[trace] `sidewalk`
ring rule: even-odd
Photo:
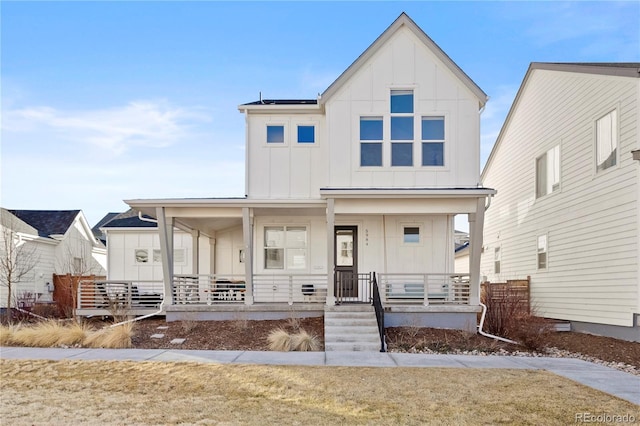
[[[640,377],[596,364],[577,359],[538,357],[449,355],[441,354],[433,355],[419,354],[366,352],[266,352],[148,349],[131,349],[41,348],[1,347],[0,352],[0,359],[92,360],[186,362],[279,365],[336,366],[381,367],[417,367],[468,368],[543,369],[636,404],[640,405]]]

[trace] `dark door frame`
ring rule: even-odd
[[[340,225],[334,227],[334,270],[335,272],[334,287],[335,294],[338,299],[345,298],[358,298],[359,293],[358,284],[358,225]],[[337,245],[338,231],[351,231],[353,239],[352,256],[353,261],[351,266],[338,266],[337,261],[340,249]]]

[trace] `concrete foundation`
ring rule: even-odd
[[[640,327],[629,327],[609,325],[575,321],[571,321],[571,331],[586,333],[614,338],[634,342],[640,342]]]

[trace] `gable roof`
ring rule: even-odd
[[[80,210],[7,210],[12,214],[37,230],[39,236],[44,237],[50,237],[53,235],[64,235],[72,224],[80,212]]]
[[[401,28],[405,27],[412,31],[441,62],[477,97],[481,108],[485,105],[488,99],[487,95],[414,21],[403,11],[398,18],[344,71],[320,96],[320,103],[323,104],[337,92],[369,59]]]
[[[4,208],[0,208],[0,225],[9,229],[16,232],[33,235],[38,235],[38,231],[33,227],[17,217],[8,210]]]
[[[485,175],[491,164],[506,130],[523,94],[528,81],[534,70],[545,70],[574,73],[580,73],[624,77],[640,78],[640,62],[610,63],[555,63],[531,62],[507,115],[481,174],[481,181],[484,180]]]
[[[142,220],[138,217],[138,213],[134,209],[130,209],[123,213],[116,214],[116,216],[112,218],[101,226],[101,228],[157,228],[157,223]],[[149,219],[153,219],[149,216],[143,214],[143,217]]]

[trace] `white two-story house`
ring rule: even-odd
[[[134,209],[158,220],[165,292],[163,308],[169,321],[196,315],[202,319],[235,318],[240,311],[249,318],[280,318],[292,315],[323,315],[325,308],[371,302],[374,282],[378,287],[388,326],[408,323],[474,330],[479,304],[479,272],[483,222],[487,199],[496,192],[480,183],[480,115],[488,96],[404,13],[317,98],[305,100],[260,100],[238,106],[246,118],[246,196],[237,198],[169,199],[142,199],[125,201]],[[469,216],[471,250],[469,274],[454,274],[454,216]],[[191,274],[177,274],[173,257],[175,228],[192,234]],[[206,265],[198,261],[203,246],[212,253]]]
[[[493,281],[531,277],[531,298],[538,315],[571,322],[572,329],[631,340],[640,341],[640,134],[640,63],[531,63],[483,172],[483,182],[498,189],[486,218],[481,274]]]

